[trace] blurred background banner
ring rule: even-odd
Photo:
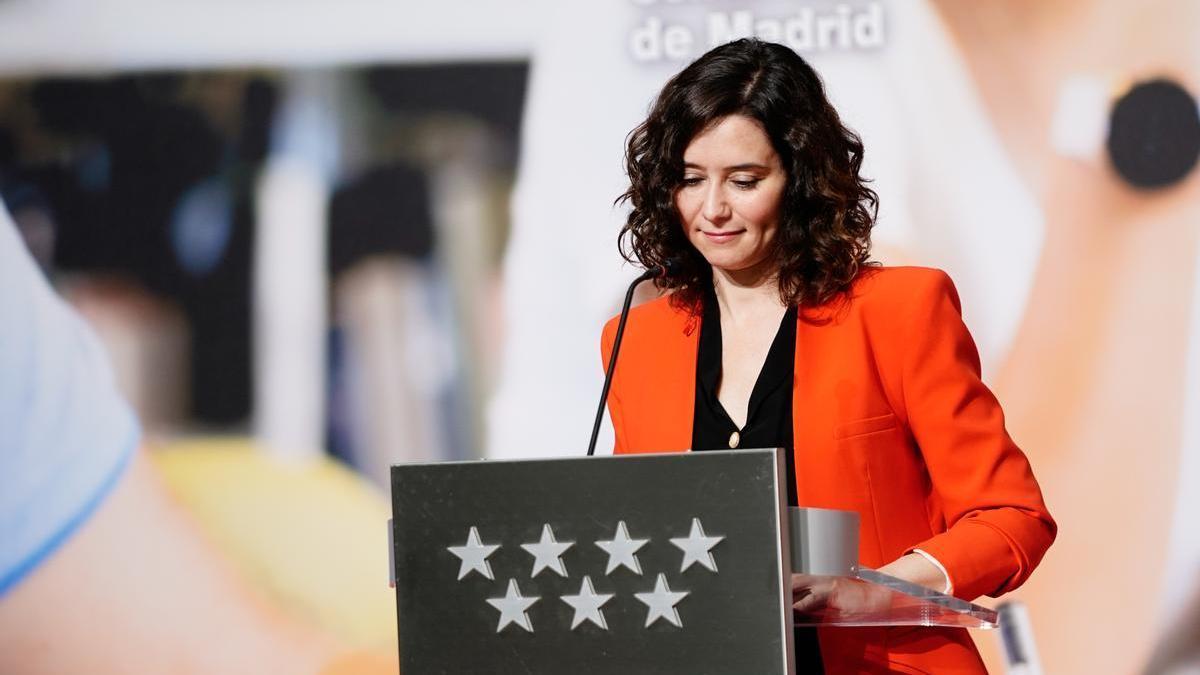
[[[175,448],[169,474],[182,498],[224,533],[221,544],[270,571],[270,546],[247,551],[252,537],[194,485],[217,465],[185,459],[245,446],[256,462],[248,476],[266,476],[259,462],[302,465],[333,456],[382,490],[390,463],[483,457],[540,457],[583,454],[601,381],[599,333],[635,272],[617,253],[625,135],[644,118],[655,92],[686,63],[721,41],[752,35],[790,45],[815,65],[844,121],[864,138],[867,174],[881,199],[874,254],[885,263],[943,267],[956,281],[988,382],[999,394],[1013,436],[1030,457],[1061,531],[1040,569],[1016,595],[1028,605],[1046,673],[1136,673],[1196,592],[1200,569],[1200,183],[1195,166],[1200,150],[1200,6],[1192,0],[1037,2],[918,0],[617,0],[585,3],[507,2],[8,0],[0,3],[0,194],[41,266],[103,338],[121,384],[156,446]],[[1000,669],[993,634],[979,634],[991,667]],[[285,603],[306,591],[295,578],[276,595]]]

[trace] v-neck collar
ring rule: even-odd
[[[764,400],[780,386],[791,382],[794,370],[797,311],[795,306],[790,306],[784,314],[754,385],[747,407],[746,424],[739,428],[720,402],[717,394],[722,372],[723,340],[721,326],[719,304],[714,293],[710,291],[703,302],[699,346],[698,383],[714,409],[724,413],[732,429],[740,431],[752,424]]]

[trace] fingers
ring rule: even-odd
[[[826,604],[825,598],[814,593],[809,592],[799,597],[793,597],[793,609],[798,612],[803,613],[810,613],[824,608]]]
[[[793,590],[803,587],[813,586],[821,578],[817,576],[808,574],[791,573],[791,581]]]
[[[825,609],[829,606],[838,585],[836,577],[801,574],[792,574],[792,593],[793,607],[797,612],[810,613]]]
[[[830,594],[831,586],[826,579],[822,579],[811,575],[793,575],[792,601],[794,610],[801,612],[812,612],[823,608],[827,605]]]

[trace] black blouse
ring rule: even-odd
[[[797,312],[794,306],[787,310],[781,322],[750,396],[746,425],[739,430],[719,401],[717,393],[721,375],[723,351],[719,307],[715,297],[710,293],[704,304],[698,350],[692,445],[693,450],[706,450],[740,448],[793,448],[792,399]],[[792,453],[786,453],[787,470],[787,501],[789,506],[798,506],[795,490],[795,468]]]
[[[789,506],[798,506],[795,484],[796,469],[793,454],[792,407],[797,311],[792,305],[785,313],[750,396],[746,424],[739,430],[719,401],[717,394],[721,373],[723,351],[719,307],[714,294],[710,292],[704,302],[698,351],[693,426],[692,449],[696,451],[742,448],[785,448],[787,475],[787,499]],[[798,628],[794,632],[797,673],[824,673],[815,628]]]

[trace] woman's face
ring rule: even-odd
[[[675,195],[675,205],[689,241],[714,268],[730,272],[746,272],[767,263],[774,245],[787,177],[780,159],[758,121],[741,115],[731,115],[697,135],[684,150],[684,181]]]

